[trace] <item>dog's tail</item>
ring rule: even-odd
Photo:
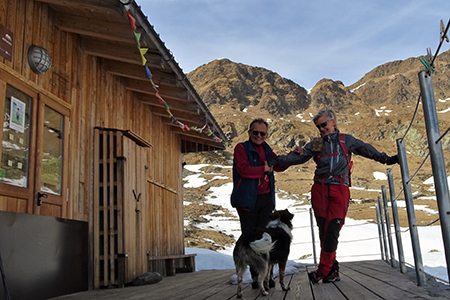
[[[268,233],[264,232],[263,235],[262,239],[251,242],[250,245],[251,249],[258,253],[268,253],[274,247],[275,243],[276,242],[272,242],[272,238],[271,237]]]

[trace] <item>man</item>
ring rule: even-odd
[[[248,134],[249,138],[247,142],[239,143],[234,150],[233,173],[233,190],[231,196],[231,203],[237,210],[240,220],[241,229],[242,233],[252,230],[257,227],[265,228],[269,221],[269,215],[275,208],[275,184],[273,171],[284,171],[287,167],[270,167],[267,162],[268,158],[276,157],[276,155],[265,141],[268,135],[268,123],[261,118],[257,118],[250,123]],[[250,269],[253,278],[254,288],[258,287],[256,280],[257,275]],[[272,279],[268,285],[272,288],[275,284]]]
[[[338,263],[336,259],[336,253],[339,235],[346,216],[350,197],[349,187],[352,164],[351,155],[355,154],[389,165],[398,163],[398,155],[388,156],[385,152],[381,153],[372,146],[348,134],[340,133],[338,129],[336,115],[332,109],[321,109],[313,120],[322,137],[314,139],[303,148],[297,147],[292,154],[272,158],[271,165],[286,166],[304,163],[313,157],[317,165],[314,176],[314,183],[311,190],[311,201],[319,231],[321,246],[320,261],[318,269],[308,274],[312,283],[317,283],[322,280],[326,283],[340,280]],[[297,152],[302,155],[295,154]]]

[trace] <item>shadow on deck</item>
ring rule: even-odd
[[[372,261],[348,262],[340,263],[340,273],[341,281],[333,283],[321,283],[313,285],[308,281],[307,271],[315,270],[314,266],[301,268],[298,274],[286,276],[285,282],[289,284],[290,290],[286,292],[281,291],[278,281],[275,288],[271,289],[269,296],[260,296],[258,289],[252,289],[250,284],[244,284],[243,299],[304,300],[330,300],[353,299],[357,300],[368,299],[372,300],[381,299],[430,299],[439,300],[449,299],[450,291],[449,288],[447,296],[433,297],[429,295],[425,287],[420,287],[407,276],[392,268],[384,260]],[[172,300],[227,299],[235,299],[237,286],[226,283],[235,270],[206,270],[192,273],[185,273],[170,277],[166,277],[159,283],[145,286],[87,291],[55,298],[59,300],[106,300],[119,299],[136,300],[141,299],[164,300],[168,299]]]

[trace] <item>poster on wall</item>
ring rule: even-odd
[[[20,132],[24,134],[25,126],[25,112],[26,104],[23,102],[12,96],[11,97],[10,119],[10,123],[9,126],[10,128]]]

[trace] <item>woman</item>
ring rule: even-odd
[[[336,115],[332,109],[324,108],[312,119],[320,132],[321,137],[314,139],[303,148],[298,147],[292,154],[274,157],[269,164],[279,166],[289,166],[304,163],[313,157],[317,165],[314,177],[314,183],[311,190],[311,200],[319,232],[321,244],[320,262],[317,270],[309,273],[309,278],[313,283],[324,282],[332,282],[340,280],[338,263],[336,259],[336,252],[339,234],[346,215],[350,197],[349,189],[351,168],[352,166],[351,155],[355,154],[389,165],[397,163],[398,159],[397,155],[389,156],[385,153],[381,153],[372,146],[348,134],[340,133],[338,129]]]

